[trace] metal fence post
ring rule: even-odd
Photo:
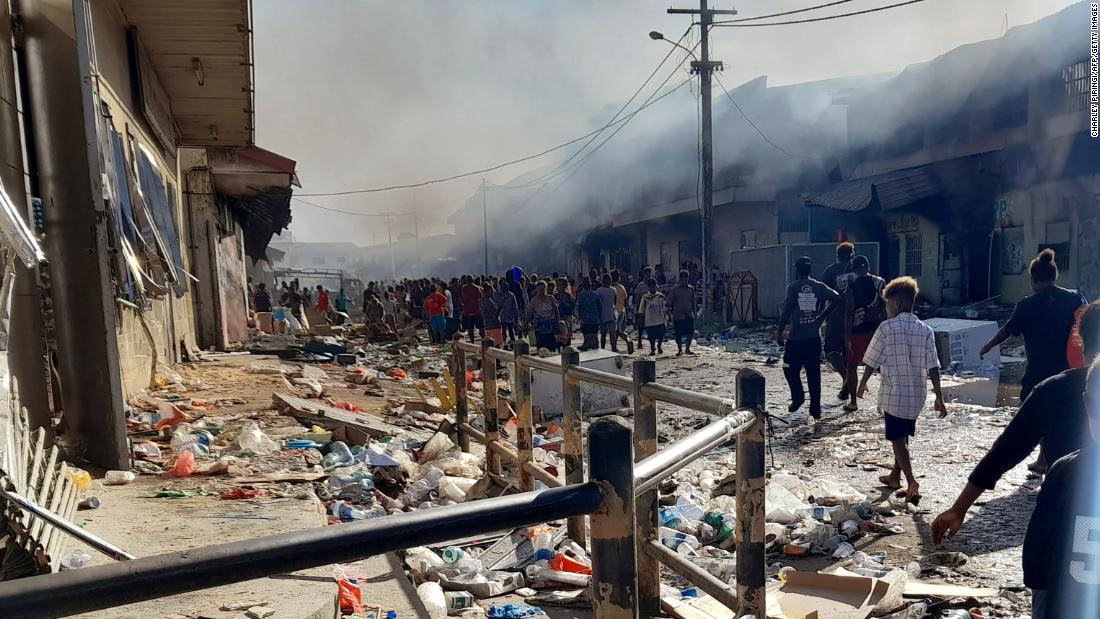
[[[638,495],[636,499],[636,522],[638,545],[637,562],[639,589],[639,607],[642,617],[652,617],[660,615],[660,570],[658,562],[640,547],[656,539],[658,498],[656,489]],[[655,360],[637,360],[633,362],[634,457],[636,463],[657,452],[657,410],[656,401],[642,394],[642,385],[656,381]]]
[[[458,445],[462,452],[470,452],[470,447],[469,437],[465,430],[465,426],[468,422],[467,377],[465,353],[459,345],[462,340],[461,335],[456,335],[452,343],[454,367],[452,376],[455,387],[455,405]]]
[[[491,445],[499,440],[498,389],[497,381],[498,371],[498,361],[494,358],[490,358],[488,351],[494,344],[493,339],[487,338],[482,341],[481,348],[482,362],[483,406],[486,452],[486,468],[487,472],[498,475],[502,472],[499,454],[491,448]]]
[[[568,371],[569,367],[579,364],[581,354],[571,345],[562,351],[563,413],[563,425],[564,441],[562,453],[564,460],[567,485],[584,483],[583,441],[582,432],[582,405],[581,386],[579,381],[570,377]],[[582,547],[587,545],[585,519],[583,515],[570,518],[568,522],[568,536]]]
[[[741,369],[736,377],[738,407],[755,409],[756,413],[754,423],[737,437],[736,454],[736,573],[738,604],[737,616],[750,615],[758,619],[765,619],[765,562],[764,543],[765,489],[765,381],[763,375],[754,370]]]
[[[514,382],[514,393],[517,409],[517,448],[519,459],[518,464],[521,490],[530,491],[534,489],[534,480],[532,473],[528,470],[527,463],[533,463],[533,434],[534,430],[533,409],[531,394],[531,376],[530,367],[520,363],[520,358],[529,354],[530,346],[527,342],[521,342],[517,341],[514,348],[515,371]]]
[[[592,594],[595,619],[637,619],[638,613],[636,546],[632,431],[626,420],[618,416],[609,416],[600,419],[590,425],[588,438],[590,478],[602,485],[604,500],[599,510],[591,515],[592,550]]]

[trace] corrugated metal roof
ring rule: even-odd
[[[160,81],[169,94],[181,145],[224,146],[245,146],[253,143],[253,93],[250,8],[248,0],[116,0],[128,23],[136,28]]]
[[[878,175],[835,184],[826,189],[799,194],[807,205],[851,212],[862,211],[876,201],[883,211],[898,209],[936,195],[941,192],[925,165],[885,173]]]

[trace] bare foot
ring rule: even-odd
[[[890,475],[883,475],[878,478],[878,480],[881,484],[887,488],[892,490],[896,490],[901,488],[900,478],[896,478]]]

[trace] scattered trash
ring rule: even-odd
[[[129,471],[110,470],[105,473],[104,482],[107,485],[125,485],[135,480],[136,476],[133,472]]]
[[[80,569],[85,567],[90,563],[92,559],[91,555],[81,550],[77,549],[66,554],[62,559],[61,564],[63,569],[68,570]]]

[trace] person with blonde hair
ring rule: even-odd
[[[876,370],[880,371],[879,410],[884,417],[885,437],[892,444],[895,460],[890,474],[880,477],[879,481],[891,489],[900,489],[903,472],[909,487],[897,494],[916,506],[920,502],[919,485],[913,472],[908,444],[909,438],[915,435],[916,421],[924,407],[927,395],[926,380],[931,379],[935,395],[935,407],[941,418],[947,415],[940,382],[939,362],[933,329],[917,318],[912,312],[920,289],[915,279],[906,276],[897,278],[888,283],[883,292],[888,319],[880,324],[871,339],[863,358],[866,368],[857,391],[859,397],[867,396],[869,379]]]

